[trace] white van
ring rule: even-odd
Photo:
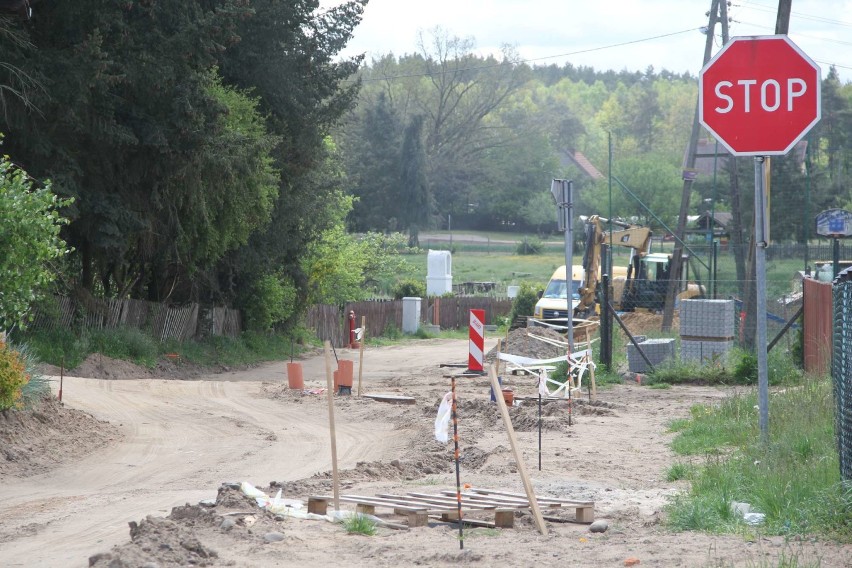
[[[566,266],[563,265],[555,270],[545,290],[535,306],[533,317],[539,320],[562,320],[561,324],[557,321],[550,322],[558,325],[565,325],[568,315],[568,286],[566,276]],[[579,290],[583,283],[584,271],[582,265],[573,265],[572,271],[571,291],[572,297],[571,314],[578,305],[580,299]]]

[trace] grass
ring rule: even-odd
[[[263,361],[281,360],[319,343],[303,330],[297,330],[290,336],[244,332],[238,338],[211,337],[201,341],[189,341],[181,342],[174,340],[160,342],[139,330],[129,329],[91,331],[79,334],[69,330],[38,331],[24,334],[17,332],[16,341],[27,345],[34,358],[42,362],[71,369],[75,368],[92,353],[99,353],[112,358],[130,361],[152,369],[159,359],[168,354],[177,354],[181,360],[203,366],[223,365],[230,366],[248,365]]]
[[[366,536],[372,536],[376,534],[376,522],[367,516],[359,513],[355,513],[345,518],[343,524],[348,534],[358,534]]]
[[[752,391],[735,395],[715,406],[701,405],[693,407],[689,419],[673,421],[670,427],[677,434],[671,446],[679,455],[700,456],[704,460],[688,475],[692,488],[674,499],[668,508],[668,524],[675,530],[697,530],[715,533],[746,533],[754,531],[772,535],[798,535],[823,534],[852,543],[852,485],[841,483],[834,428],[834,404],[829,379],[814,379],[773,394],[770,399],[770,429],[767,443],[761,443],[757,422],[756,394]],[[765,524],[758,527],[747,526],[731,509],[731,501],[750,503],[752,510],[766,514]],[[666,475],[683,476],[687,470],[673,467]]]

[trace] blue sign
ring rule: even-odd
[[[822,212],[816,216],[816,233],[819,235],[832,238],[843,238],[852,236],[852,214],[848,211],[840,209],[831,209]]]

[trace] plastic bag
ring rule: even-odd
[[[436,440],[442,443],[446,443],[449,439],[449,424],[452,412],[452,392],[448,392],[444,396],[440,404],[435,422],[435,436]]]
[[[549,397],[550,394],[547,383],[548,381],[548,374],[546,369],[541,369],[540,372],[538,389],[539,393],[542,397]]]
[[[240,486],[240,489],[243,494],[249,497],[256,498],[268,498],[268,495],[258,489],[249,482],[243,481]]]

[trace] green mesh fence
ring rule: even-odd
[[[831,370],[837,407],[836,416],[836,426],[842,479],[852,480],[852,272],[845,270],[837,278],[833,287],[833,349]]]

